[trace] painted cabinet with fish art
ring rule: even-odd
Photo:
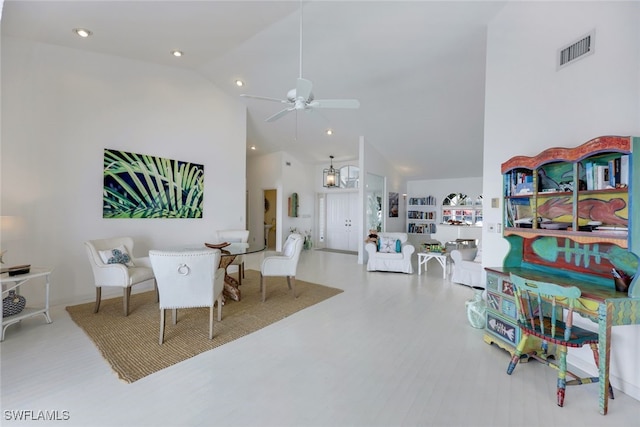
[[[502,164],[503,184],[503,236],[511,246],[500,268],[487,268],[487,323],[485,340],[512,352],[520,339],[516,319],[513,294],[508,273],[517,271],[532,277],[538,273],[550,278],[583,284],[588,287],[587,292],[599,301],[626,297],[640,304],[640,285],[635,285],[638,280],[638,258],[640,247],[640,198],[634,199],[631,195],[640,194],[640,160],[634,162],[634,155],[640,154],[640,137],[601,136],[573,148],[550,148],[534,156],[515,156]],[[613,274],[619,274],[626,278],[627,288],[618,289]]]

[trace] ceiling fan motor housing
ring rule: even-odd
[[[287,94],[287,100],[292,103],[295,103],[297,99],[296,93],[296,89],[295,88],[290,90]],[[306,99],[301,98],[305,103],[309,103],[309,102],[313,101],[314,97],[313,93],[309,93],[309,98],[305,100]]]

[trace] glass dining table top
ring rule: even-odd
[[[191,244],[173,247],[168,249],[170,251],[181,252],[196,251],[206,249],[220,249],[222,257],[235,256],[245,254],[249,254],[263,251],[267,248],[264,244],[254,243],[245,243],[235,242],[221,248],[206,246],[207,244],[212,245],[216,245],[215,243]]]
[[[230,256],[235,256],[245,254],[249,254],[264,251],[266,248],[263,243],[247,243],[233,242],[228,245],[221,248],[216,248],[221,250],[221,257]],[[204,246],[210,248],[212,246]]]

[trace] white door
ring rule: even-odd
[[[357,193],[328,193],[326,199],[326,224],[327,238],[326,247],[333,249],[356,251],[358,247],[357,224]]]

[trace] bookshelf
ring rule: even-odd
[[[410,234],[432,234],[436,232],[437,210],[436,198],[433,196],[420,196],[416,197],[408,197],[407,216],[407,232]]]

